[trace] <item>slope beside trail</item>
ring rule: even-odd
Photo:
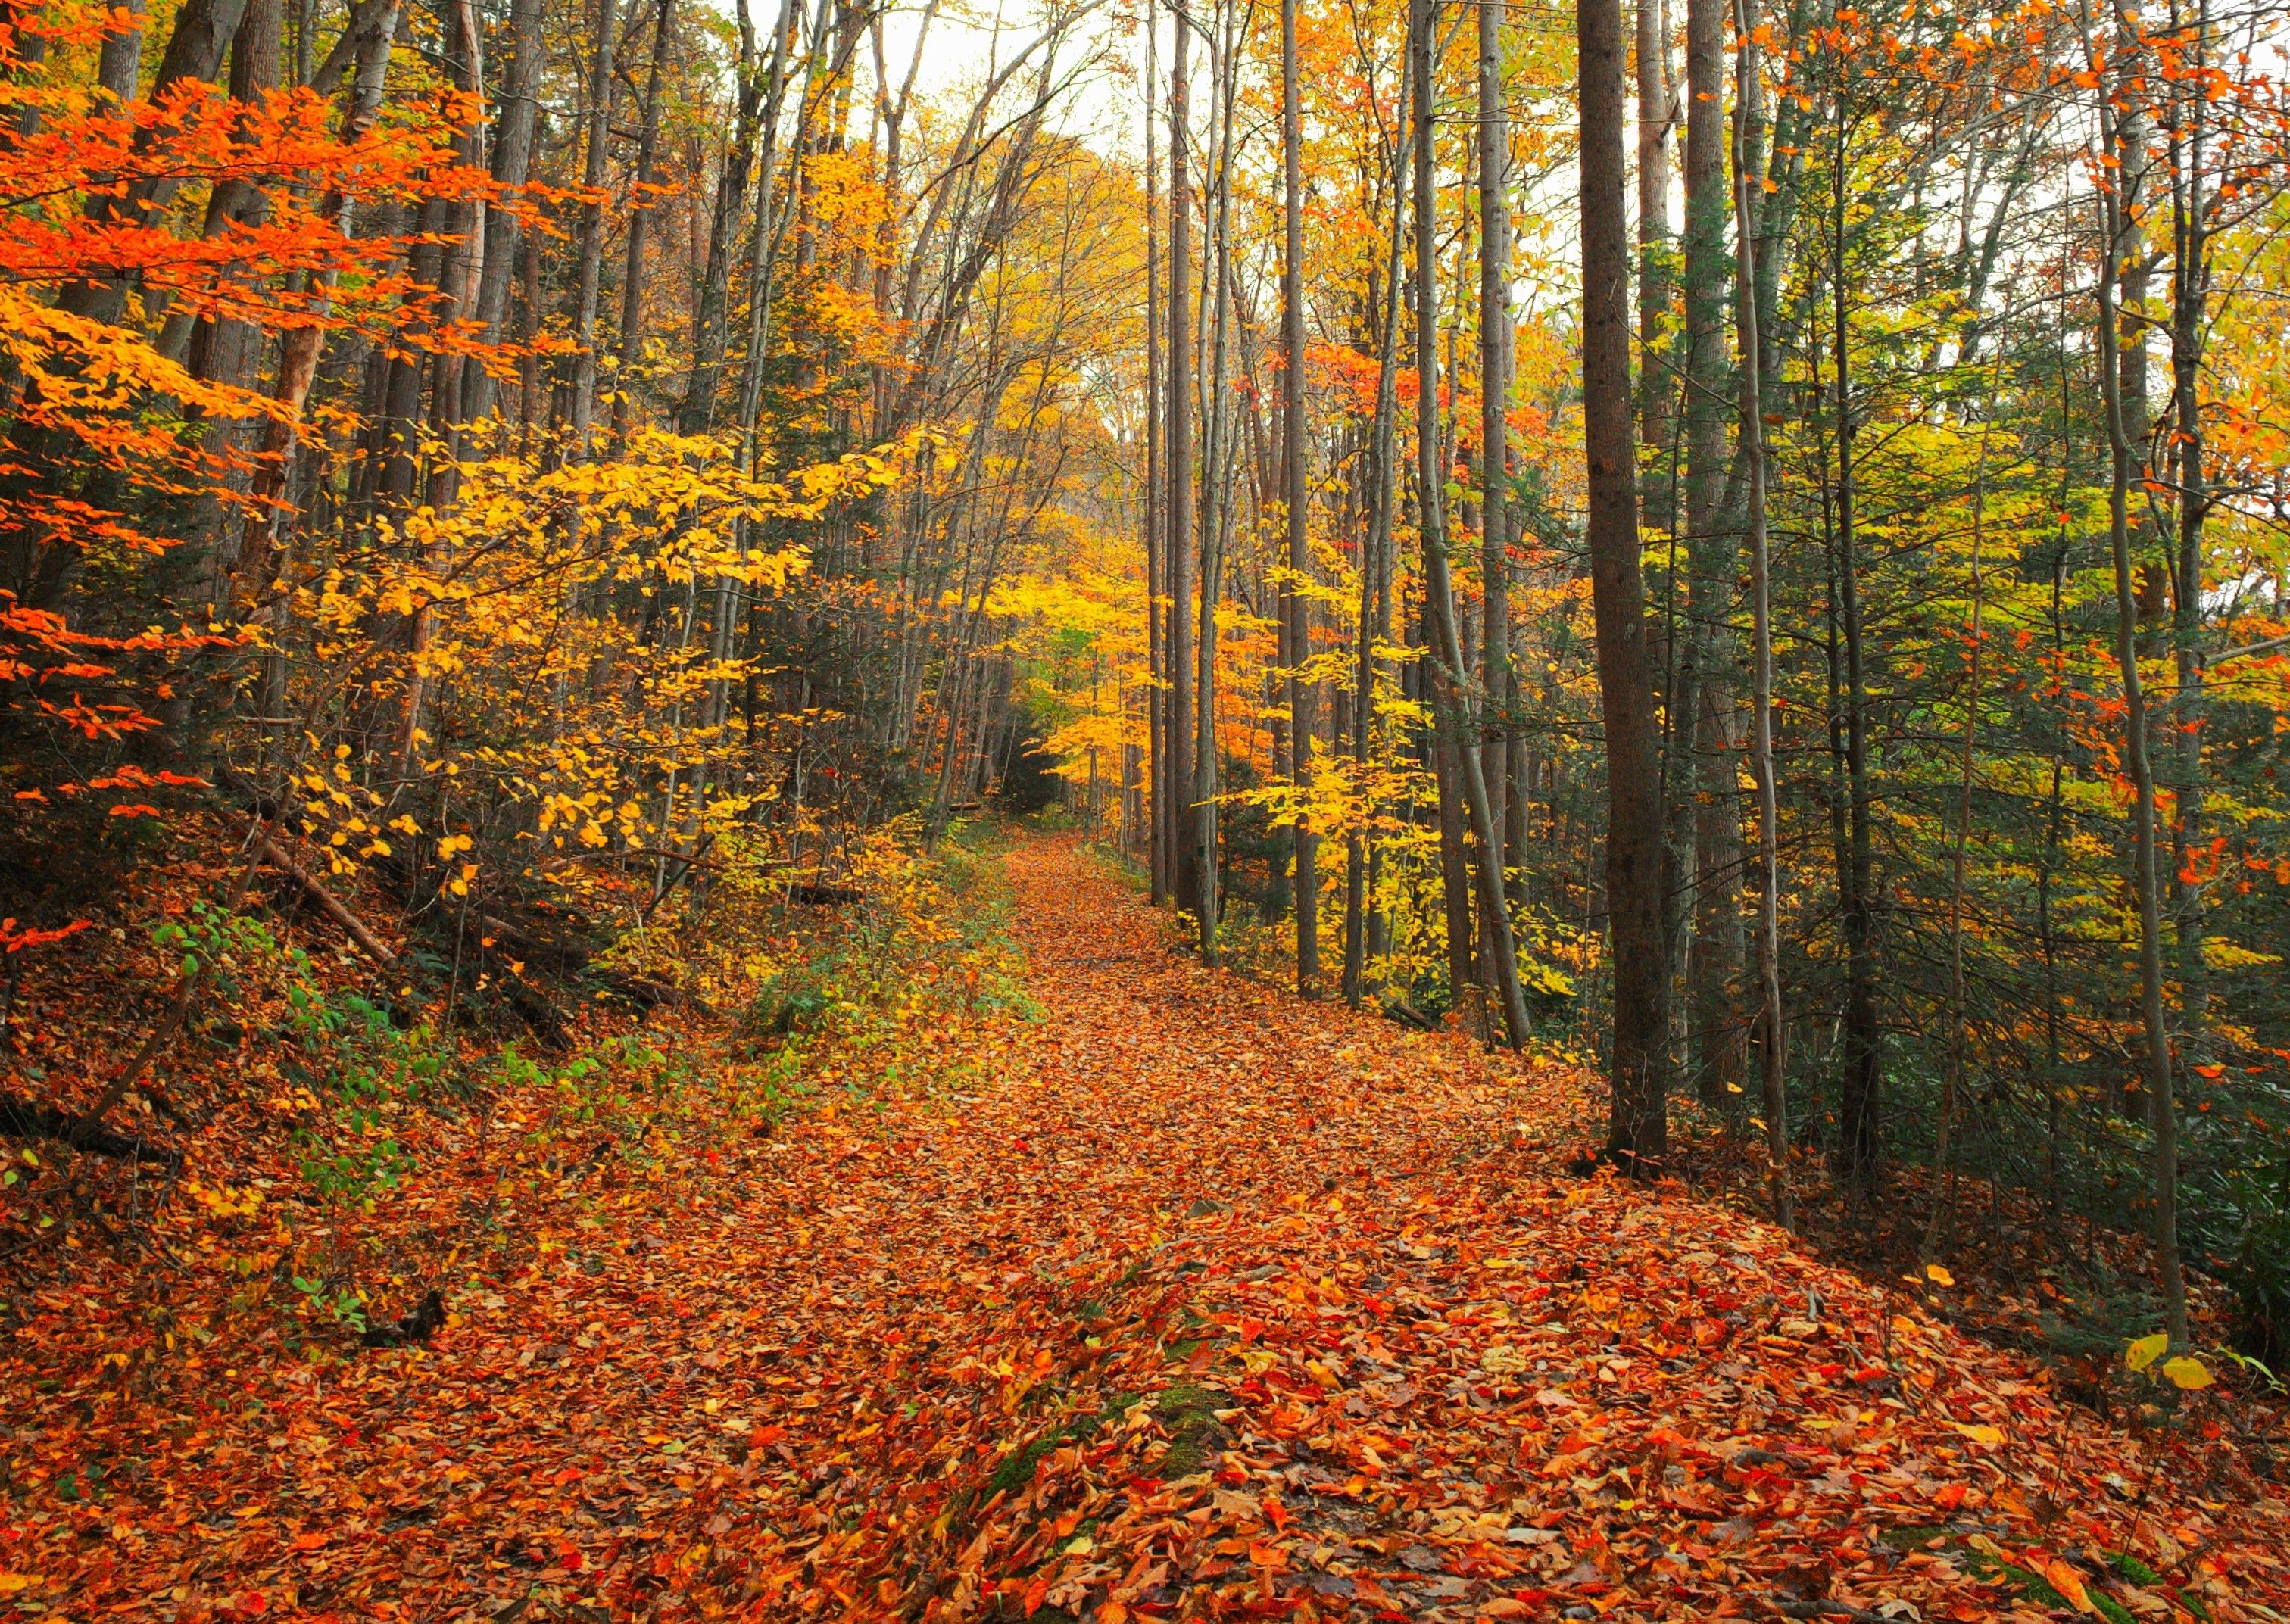
[[[1782,1231],[1668,1190],[1566,1174],[1587,1108],[1572,1081],[1192,964],[1158,918],[1070,843],[1035,841],[1008,861],[1039,1017],[940,1056],[975,1081],[903,1100],[844,1100],[698,1162],[682,1185],[597,1209],[609,1220],[540,1242],[530,1267],[454,1286],[454,1321],[430,1348],[388,1349],[325,1369],[250,1357],[178,1422],[146,1426],[95,1508],[38,1501],[0,1558],[55,1617],[987,1619],[1800,1617],[2273,1619],[2290,1610],[2284,1503],[2207,1421],[2134,1437],[2056,1398],[2039,1370],[1958,1339],[1903,1287],[1888,1293],[1805,1257]]]

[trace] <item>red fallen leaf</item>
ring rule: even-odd
[[[1048,1574],[1045,1572],[1037,1575],[1024,1591],[1021,1604],[1024,1615],[1029,1619],[1040,1609],[1046,1596],[1050,1582]]]
[[[1277,1530],[1285,1532],[1291,1515],[1285,1506],[1277,1498],[1267,1496],[1261,1502],[1263,1510]]]
[[[1942,1511],[1952,1511],[1961,1505],[1966,1495],[1966,1486],[1960,1483],[1952,1483],[1943,1486],[1934,1498],[1933,1504]]]

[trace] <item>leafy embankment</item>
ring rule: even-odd
[[[1964,1340],[1910,1287],[1886,1291],[1813,1260],[1780,1230],[1666,1189],[1568,1177],[1562,1127],[1583,1119],[1573,1082],[1194,966],[1071,845],[1032,844],[1011,860],[1039,1019],[911,1028],[895,1043],[911,1079],[958,1064],[949,1086],[823,1092],[779,1125],[551,1207],[515,1268],[462,1261],[436,1343],[321,1364],[249,1345],[220,1382],[123,1394],[82,1366],[36,1417],[18,1413],[16,1564],[52,1602],[70,1595],[187,1617],[288,1609],[335,1615],[967,1618],[1817,1616],[1982,1620],[2020,1611],[2253,1620],[2290,1605],[2285,1503],[2222,1430],[2219,1388],[2134,1433],[2058,1400],[2042,1368]],[[98,1487],[60,1485],[65,1443],[110,1463]]]
[[[757,1307],[735,1278],[746,1254],[717,1252],[720,1220],[778,1155],[771,1138],[796,1113],[834,1124],[847,1101],[896,1100],[934,1045],[977,1060],[1005,1042],[1025,1010],[1000,863],[985,832],[964,829],[933,859],[896,828],[850,852],[834,908],[788,907],[783,879],[714,900],[709,942],[683,960],[707,1001],[655,1012],[642,1027],[591,1004],[556,1048],[439,1029],[425,1007],[270,917],[125,900],[121,927],[74,940],[16,1006],[19,1075],[60,1102],[28,1125],[0,1116],[8,1165],[0,1196],[0,1605],[151,1607],[186,1619],[287,1606],[361,1619],[468,1594],[460,1573],[492,1574],[477,1593],[525,1596],[542,1572],[587,1572],[571,1532],[586,1525],[562,1449],[570,1438],[633,1440],[630,1507],[683,1502],[681,1445],[640,1468],[656,1383],[706,1348],[670,1348],[683,1318],[718,1301]],[[68,1141],[100,1086],[124,990],[196,971],[188,1034],[162,1057],[151,1094],[164,1105],[124,1151]],[[640,1325],[668,1342],[585,1362]],[[559,1476],[547,1507],[533,1500],[540,1461]],[[556,1373],[578,1372],[574,1403],[561,1408]],[[562,1540],[532,1532],[554,1507]],[[442,1532],[435,1566],[415,1530]]]

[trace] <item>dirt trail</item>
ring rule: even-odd
[[[1582,1105],[1563,1081],[1190,963],[1161,922],[1069,843],[1037,842],[1010,859],[1040,1019],[958,1056],[976,1081],[957,1092],[818,1111],[693,1172],[670,1199],[627,1191],[525,1274],[457,1292],[458,1323],[429,1350],[380,1353],[322,1381],[287,1364],[240,1373],[207,1428],[144,1463],[147,1512],[127,1539],[84,1530],[84,1607],[199,1616],[969,1618],[1798,1616],[1983,1619],[2078,1601],[2111,1616],[2270,1618],[2286,1601],[2284,1508],[2223,1444],[2134,1439],[2054,1399],[2039,1372],[1959,1340],[1916,1306],[1805,1258],[1780,1231],[1669,1193],[1565,1176],[1560,1142],[1580,1143]]]

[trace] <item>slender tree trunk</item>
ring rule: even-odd
[[[530,176],[543,61],[543,7],[541,0],[514,0],[510,14],[511,49],[493,136],[491,172],[508,204],[516,203]],[[489,341],[497,344],[508,307],[508,296],[523,240],[523,218],[515,207],[493,207],[486,212],[484,254],[474,316],[484,327]],[[463,374],[460,414],[464,422],[476,422],[492,412],[498,387],[490,370],[483,364],[467,364]]]
[[[1217,729],[1217,658],[1221,645],[1217,615],[1223,588],[1225,532],[1229,522],[1230,421],[1228,364],[1231,308],[1229,267],[1229,201],[1237,63],[1232,0],[1221,0],[1220,48],[1211,58],[1216,156],[1208,241],[1204,252],[1202,308],[1209,330],[1201,388],[1207,429],[1200,485],[1200,561],[1197,644],[1195,774],[1197,928],[1203,961],[1213,964],[1217,956],[1221,871],[1217,800],[1221,764]]]
[[[694,288],[692,364],[679,414],[679,428],[687,435],[703,433],[712,426],[723,390],[724,364],[728,345],[730,292],[740,221],[745,211],[749,179],[764,112],[767,71],[760,73],[753,25],[743,4],[738,12],[741,40],[734,79],[737,101],[733,126],[719,167],[710,215],[705,267]]]
[[[1733,1007],[1742,949],[1738,897],[1740,846],[1734,700],[1726,676],[1734,659],[1731,630],[1737,554],[1723,502],[1729,464],[1724,431],[1728,403],[1723,311],[1735,265],[1725,244],[1725,222],[1731,207],[1726,175],[1723,0],[1688,0],[1685,275],[1687,348],[1686,398],[1688,616],[1672,706],[1673,763],[1669,789],[1681,799],[1673,844],[1679,912],[1692,922],[1688,1005],[1694,1077],[1704,1100],[1730,1112],[1745,1080],[1744,1032]],[[1755,85],[1745,85],[1740,94],[1754,100]],[[1745,138],[1741,161],[1750,159]]]
[[[1148,698],[1149,733],[1151,766],[1149,796],[1149,882],[1151,905],[1159,908],[1170,895],[1170,849],[1167,836],[1172,778],[1165,687],[1170,668],[1168,613],[1163,610],[1165,491],[1163,466],[1166,411],[1162,394],[1162,285],[1158,236],[1158,156],[1157,149],[1158,8],[1148,14],[1148,53],[1145,92],[1147,335],[1147,481],[1144,493],[1149,670],[1151,680]]]
[[[1175,860],[1174,892],[1180,905],[1197,908],[1201,884],[1197,844],[1187,837],[1197,826],[1193,758],[1193,529],[1195,465],[1191,390],[1189,295],[1191,232],[1189,73],[1189,16],[1181,7],[1175,13],[1170,95],[1170,237],[1166,502],[1172,620],[1169,644],[1171,683],[1168,734],[1171,740],[1171,850]]]
[[[2110,532],[2117,609],[2116,656],[2125,696],[2125,763],[2134,792],[2134,884],[2137,913],[2143,1071],[2153,1147],[2151,1175],[2152,1236],[2169,1337],[2174,1346],[2184,1344],[2188,1332],[2186,1300],[2177,1229],[2177,1121],[2163,982],[2156,792],[2149,751],[2147,704],[2138,652],[2139,610],[2131,554],[2129,502],[2134,453],[2126,419],[2118,268],[2140,241],[2128,217],[2135,199],[2124,196],[2130,176],[2118,164],[2115,185],[2102,187],[2102,230],[2097,287],[2100,384],[2110,457]],[[2102,142],[2111,148],[2122,133],[2102,105]]]
[[[284,500],[299,443],[301,413],[314,382],[324,345],[324,328],[312,323],[283,333],[272,397],[284,409],[266,422],[252,490],[254,512],[269,516],[261,524],[262,544],[243,544],[235,563],[234,602],[244,604],[268,581],[277,557],[285,516]],[[379,118],[399,18],[398,7],[393,1],[363,14],[363,26],[353,22],[355,64],[340,130],[345,141],[362,139]],[[321,197],[314,214],[346,230],[352,200],[347,192],[334,188]],[[332,282],[323,277],[316,286],[316,313],[324,314]]]
[[[1668,955],[1663,937],[1662,810],[1659,788],[1660,732],[1644,615],[1630,374],[1631,333],[1622,126],[1624,43],[1619,0],[1578,0],[1584,388],[1590,568],[1608,780],[1608,825],[1605,864],[1614,999],[1608,1156],[1631,1172],[1655,1172],[1667,1155]]]
[[[1433,676],[1433,701],[1442,708],[1445,734],[1452,742],[1472,837],[1477,842],[1477,872],[1485,953],[1493,971],[1509,1044],[1523,1049],[1529,1033],[1502,884],[1502,854],[1482,768],[1468,688],[1470,676],[1461,636],[1452,588],[1442,500],[1446,463],[1440,430],[1436,316],[1437,311],[1432,0],[1411,0],[1410,42],[1418,93],[1413,108],[1419,512],[1424,549],[1427,612],[1436,634],[1431,645],[1441,669]],[[1620,85],[1616,83],[1616,138],[1619,144]],[[1622,359],[1628,368],[1627,328]]]
[[[1939,1257],[1949,1244],[1958,1184],[1954,1133],[1963,1091],[1969,1030],[1964,957],[1967,849],[1972,819],[1979,724],[1982,702],[1984,591],[1982,552],[1990,428],[1997,402],[1997,380],[1991,381],[1987,417],[1983,419],[1974,483],[1971,550],[1971,639],[1963,731],[1959,754],[1957,817],[1951,848],[1949,923],[1950,1022],[1934,1152],[1933,1201],[1921,1250],[1927,1261]]]
[[[624,441],[628,432],[642,336],[642,303],[645,282],[645,258],[653,205],[651,195],[661,115],[661,89],[673,27],[675,0],[658,0],[649,76],[644,99],[643,118],[631,188],[621,319],[620,358],[613,409],[613,431],[615,441]]]
[[[578,455],[587,455],[593,425],[597,381],[596,327],[605,235],[605,205],[602,195],[606,177],[607,148],[615,86],[613,61],[618,0],[597,0],[598,17],[589,77],[583,186],[591,195],[581,205],[572,340],[574,348],[570,424]]]
[[[1751,0],[1735,0],[1739,87],[1733,129],[1737,270],[1735,286],[1742,360],[1739,401],[1742,456],[1745,461],[1747,540],[1750,556],[1753,648],[1752,764],[1758,796],[1759,882],[1756,959],[1759,994],[1761,1092],[1767,1162],[1767,1195],[1778,1223],[1794,1228],[1794,1204],[1788,1167],[1789,1117],[1785,1070],[1787,1030],[1779,971],[1778,807],[1773,730],[1774,670],[1767,513],[1767,460],[1763,436],[1761,338],[1756,289],[1754,214],[1747,125],[1758,74],[1758,54],[1750,25]]]
[[[1881,1179],[1883,1150],[1880,1095],[1882,1055],[1876,1003],[1871,802],[1867,756],[1868,721],[1863,630],[1860,601],[1850,322],[1850,283],[1846,229],[1850,124],[1840,98],[1831,227],[1837,475],[1835,492],[1838,593],[1842,636],[1847,841],[1846,884],[1841,899],[1847,960],[1840,1162],[1843,1177],[1862,1198],[1874,1199]]]
[[[2192,1044],[2207,1043],[2208,1009],[2203,875],[2206,776],[2202,751],[2206,673],[2203,647],[2203,537],[2209,501],[2206,466],[2206,436],[2199,396],[2209,311],[2208,220],[2204,168],[2208,101],[2188,86],[2201,81],[2184,76],[2173,82],[2169,160],[2173,190],[2174,260],[2170,337],[2173,380],[2172,410],[2177,478],[2174,628],[2177,696],[2169,714],[2176,766],[2173,864],[2182,1018]],[[2198,75],[2208,60],[2209,0],[2196,0],[2191,66]],[[2174,32],[2182,25],[2174,7]]]
[[[1498,863],[1506,868],[1525,854],[1512,852],[1508,836],[1509,747],[1516,730],[1517,691],[1510,654],[1508,405],[1513,352],[1509,309],[1511,239],[1507,193],[1510,139],[1501,77],[1506,0],[1481,0],[1478,8],[1478,158],[1480,216],[1481,523],[1484,620],[1481,645],[1487,735],[1481,748]]]
[[[1640,444],[1661,448],[1668,445],[1672,430],[1673,372],[1667,358],[1670,347],[1665,332],[1672,294],[1669,146],[1678,111],[1672,80],[1669,0],[1637,0],[1635,13],[1637,70],[1637,180],[1638,211],[1638,316]],[[1677,524],[1671,460],[1664,456],[1647,473],[1644,499],[1651,522],[1668,531]]]
[[[1297,670],[1310,660],[1309,599],[1301,589],[1310,572],[1303,378],[1304,356],[1301,144],[1297,53],[1297,0],[1281,0],[1282,118],[1285,257],[1283,269],[1283,461],[1289,581],[1285,612],[1291,673],[1287,684],[1293,781],[1307,796],[1312,784],[1316,692]],[[1308,816],[1300,816],[1293,827],[1297,990],[1309,997],[1315,992],[1319,975],[1317,836]]]

